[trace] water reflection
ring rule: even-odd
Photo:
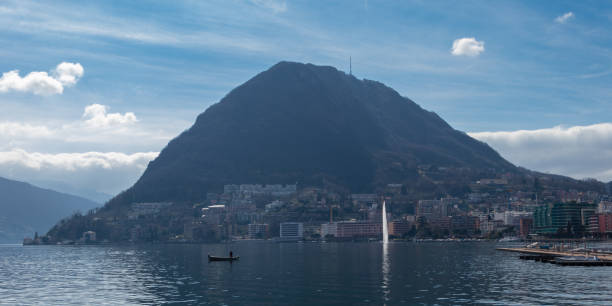
[[[390,244],[386,243],[382,243],[382,250],[383,251],[382,258],[382,283],[383,299],[385,303],[389,301],[390,292],[390,266],[389,251],[388,249]]]
[[[188,305],[214,304],[247,305],[305,305],[339,303],[352,305],[439,304],[463,304],[484,303],[507,304],[608,304],[612,299],[611,267],[566,267],[521,260],[514,254],[496,252],[494,243],[392,243],[385,245],[378,243],[317,243],[281,244],[262,242],[244,242],[233,245],[232,250],[241,256],[240,261],[230,264],[226,262],[207,262],[207,254],[221,254],[225,247],[221,245],[170,245],[78,247],[0,247],[0,304],[16,305],[21,304],[153,304],[182,303]]]

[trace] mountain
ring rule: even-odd
[[[369,80],[360,80],[333,67],[289,62],[280,62],[231,91],[228,95],[199,115],[194,125],[169,143],[155,160],[150,163],[142,176],[134,186],[109,202],[110,206],[139,201],[197,201],[205,198],[207,192],[221,192],[224,184],[269,183],[297,183],[303,186],[339,186],[353,192],[371,192],[388,183],[416,184],[419,179],[418,166],[427,165],[502,172],[517,171],[516,167],[504,159],[486,144],[454,129],[434,113],[423,109],[414,102],[381,83]]]
[[[42,188],[54,190],[59,192],[73,195],[88,199],[98,203],[104,203],[111,199],[114,195],[101,192],[95,190],[91,188],[87,188],[80,186],[76,186],[67,182],[56,180],[35,179],[31,180],[27,179],[25,180],[31,183]]]
[[[69,216],[76,211],[84,212],[100,205],[92,201],[79,197],[33,186],[27,183],[0,178],[0,243],[18,243],[22,241],[25,236],[32,237],[36,231],[42,235],[61,219]]]

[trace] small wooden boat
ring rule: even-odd
[[[225,257],[211,256],[209,253],[208,256],[208,260],[211,261],[234,261],[239,260],[240,257],[239,256],[229,257]]]

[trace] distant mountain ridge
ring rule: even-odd
[[[40,187],[40,188],[53,190],[58,192],[73,195],[80,197],[99,203],[104,203],[113,198],[114,194],[109,194],[102,192],[97,191],[92,188],[84,188],[77,186],[72,185],[66,182],[51,180],[29,180],[25,179],[24,181],[27,181],[33,185]]]
[[[79,197],[33,186],[27,183],[7,179],[0,177],[0,243],[16,243],[21,242],[25,236],[33,237],[35,231],[42,235],[61,219],[69,216],[76,211],[84,212],[101,204]]]
[[[452,128],[436,114],[425,110],[412,101],[379,82],[359,79],[331,67],[289,62],[280,62],[231,91],[228,95],[199,115],[194,125],[169,143],[155,160],[150,163],[142,176],[134,186],[111,201],[111,205],[139,201],[195,201],[204,199],[207,192],[219,192],[224,184],[259,183],[295,183],[319,186],[327,184],[343,187],[353,192],[370,192],[390,182],[400,182],[408,184],[417,180],[417,166],[428,165],[513,172],[518,169],[486,144]]]

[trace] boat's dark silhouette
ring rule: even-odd
[[[230,262],[234,261],[239,260],[240,256],[231,256],[227,257],[211,256],[209,253],[208,255],[208,260],[211,261],[230,261]]]

